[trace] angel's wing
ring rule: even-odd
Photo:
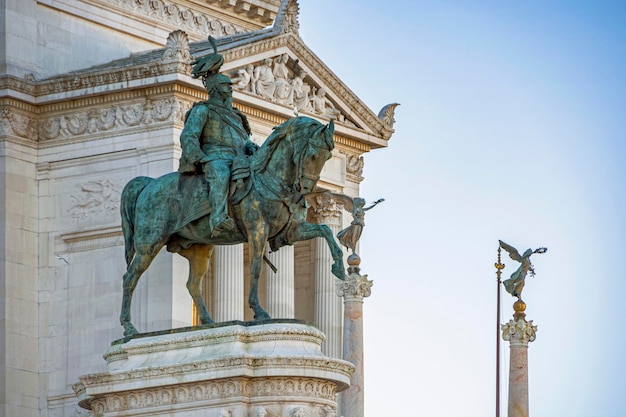
[[[500,247],[508,252],[510,256],[510,258],[519,262],[522,262],[522,258],[518,251],[513,247],[500,240],[499,239]]]
[[[354,212],[354,199],[350,197],[343,194],[328,192],[331,197],[339,204],[343,206],[345,210],[350,212],[350,213]]]

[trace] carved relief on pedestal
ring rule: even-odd
[[[250,397],[260,400],[264,397],[298,397],[304,399],[333,401],[336,394],[336,387],[334,383],[313,378],[277,378],[265,379],[261,378],[245,379],[240,379],[221,380],[175,385],[160,388],[137,390],[129,392],[122,392],[104,397],[99,397],[91,400],[90,405],[96,417],[108,413],[117,413],[156,407],[164,407],[188,403],[221,400],[232,398]],[[309,410],[314,408],[312,404],[306,407],[302,406],[294,407],[288,414],[294,416],[312,416]],[[265,407],[257,407],[255,416],[268,416]],[[220,416],[232,415],[231,409],[221,408],[219,412]],[[317,407],[320,411],[325,409]]]

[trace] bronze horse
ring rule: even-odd
[[[266,141],[250,159],[250,172],[246,179],[234,179],[230,189],[236,189],[230,199],[230,212],[238,230],[213,237],[209,231],[209,217],[206,210],[196,217],[207,189],[203,176],[170,173],[158,178],[136,177],[125,186],[122,195],[121,209],[127,267],[123,280],[123,296],[120,320],[126,337],[138,333],[131,322],[130,307],[134,290],[140,277],[165,244],[168,251],[180,254],[188,260],[190,267],[187,287],[199,313],[202,325],[214,322],[206,307],[201,294],[202,283],[214,245],[231,245],[247,242],[250,256],[250,290],[248,302],[256,321],[270,319],[269,315],[259,304],[258,285],[266,241],[273,250],[302,240],[323,237],[327,242],[334,260],[332,271],[337,278],[344,279],[343,254],[328,226],[306,222],[306,203],[304,196],[314,191],[324,164],[332,156],[334,124],[325,125],[309,117],[295,117],[276,127]]]

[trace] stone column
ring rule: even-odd
[[[272,318],[286,318],[290,319],[294,318],[294,281],[295,277],[294,262],[294,246],[283,246],[279,251],[268,254],[268,259],[277,269],[276,273],[268,267],[266,273],[266,300],[267,310]]]
[[[327,338],[322,345],[322,351],[327,355],[334,358],[341,358],[342,348],[342,304],[335,292],[335,278],[331,271],[333,260],[326,241],[322,238],[316,238],[315,247],[315,302],[314,321]],[[312,204],[310,215],[318,224],[325,223],[331,228],[333,235],[337,234],[340,229],[341,221],[341,210],[332,198],[322,195]]]
[[[341,394],[340,407],[340,416],[345,417],[364,417],[364,366],[363,343],[363,299],[371,294],[371,289],[373,282],[367,279],[367,275],[361,277],[359,267],[360,259],[354,254],[348,258],[348,276],[345,281],[337,283],[336,291],[338,295],[344,299],[343,342],[343,359],[352,363],[356,367],[349,388]]]
[[[215,279],[214,304],[215,308],[214,315],[215,322],[222,322],[236,320],[244,321],[244,273],[243,250],[243,244],[227,246],[215,246],[213,256]]]
[[[520,300],[514,304],[515,313],[514,318],[507,323],[502,325],[503,339],[510,342],[510,358],[509,381],[508,410],[508,417],[529,417],[528,383],[528,343],[534,341],[536,337],[537,326],[533,326],[532,321],[526,321],[524,312],[525,304]]]

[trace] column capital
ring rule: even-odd
[[[342,214],[341,208],[331,196],[324,194],[320,194],[313,199],[309,212],[310,217],[318,224],[327,224],[333,226],[340,226]]]
[[[367,279],[367,275],[364,276],[354,273],[348,275],[344,281],[338,281],[336,284],[336,294],[341,297],[343,297],[347,300],[352,298],[361,299],[371,296],[371,288],[373,285],[373,281]]]
[[[533,325],[533,320],[527,321],[521,318],[516,321],[512,319],[507,323],[501,326],[502,334],[502,338],[506,341],[510,341],[511,346],[527,346],[529,342],[535,341],[536,336],[537,326]]]

